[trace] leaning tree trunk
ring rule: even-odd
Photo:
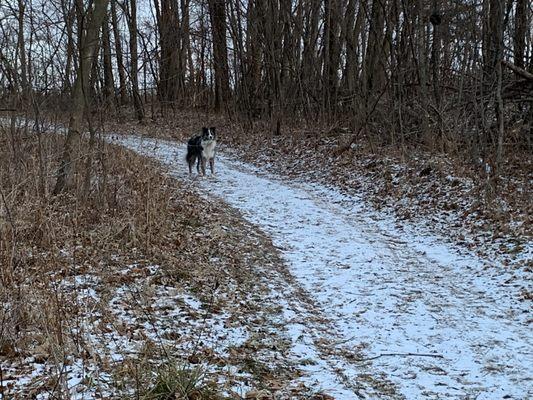
[[[89,20],[85,34],[81,43],[81,57],[72,94],[72,108],[67,136],[64,146],[63,154],[57,174],[57,180],[53,193],[58,194],[72,184],[72,179],[77,165],[77,161],[80,155],[80,140],[83,127],[83,119],[87,101],[87,96],[89,92],[89,81],[91,68],[99,38],[100,29],[105,18],[108,4],[108,0],[94,0],[94,9],[90,12]]]

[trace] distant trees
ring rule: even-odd
[[[533,72],[532,11],[530,2],[523,0],[450,1],[392,0],[172,0],[94,0],[89,8],[82,0],[27,1],[9,0],[0,4],[0,98],[5,107],[19,108],[31,103],[30,98],[47,97],[46,106],[68,107],[72,115],[72,132],[83,130],[82,110],[99,108],[123,114],[131,107],[136,118],[142,122],[148,109],[155,113],[169,108],[192,107],[228,112],[250,121],[260,119],[268,121],[272,133],[282,133],[283,125],[301,120],[319,120],[349,126],[355,135],[362,130],[376,141],[396,144],[405,150],[410,145],[421,144],[435,150],[469,149],[473,158],[493,159],[497,167],[505,156],[505,145],[527,146],[531,140],[533,120],[532,81],[527,74]],[[62,171],[69,167],[62,162]]]

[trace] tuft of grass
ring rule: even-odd
[[[217,400],[222,398],[206,383],[205,375],[201,368],[191,367],[173,363],[167,363],[157,368],[156,372],[155,381],[149,390],[138,398],[142,400]]]

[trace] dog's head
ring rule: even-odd
[[[203,127],[202,130],[202,141],[212,141],[216,139],[216,134],[215,127],[209,127],[211,128]]]

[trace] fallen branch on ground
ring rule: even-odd
[[[359,359],[356,359],[356,361],[367,361],[389,356],[401,356],[405,357],[410,356],[427,357],[444,358],[444,356],[440,354],[424,353],[382,353],[378,355],[377,356]]]

